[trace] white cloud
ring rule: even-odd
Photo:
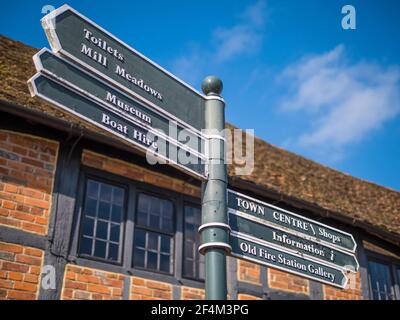
[[[225,63],[237,57],[256,53],[261,47],[263,40],[263,28],[265,21],[266,7],[265,0],[260,0],[245,9],[241,16],[237,18],[237,23],[229,27],[217,27],[211,36],[211,42],[207,44],[207,48],[190,45],[188,53],[175,60],[172,64],[172,71],[187,82],[193,83],[200,80],[200,77],[205,76],[204,69],[209,68],[212,63],[215,69],[217,65]]]
[[[312,148],[324,152],[333,157],[342,157],[345,147],[361,141],[373,131],[400,113],[400,70],[399,66],[384,67],[374,63],[366,62],[351,64],[346,59],[344,46],[340,45],[331,51],[320,55],[306,57],[288,67],[281,73],[279,80],[288,84],[288,90],[286,98],[281,102],[281,109],[287,112],[301,112],[310,117],[311,121],[311,129],[303,133],[293,141],[296,146],[306,149]]]
[[[262,30],[265,20],[265,1],[259,1],[248,7],[244,12],[239,22],[234,26],[227,28],[217,28],[214,33],[214,38],[217,44],[215,56],[218,62],[224,62],[230,59],[243,54],[250,54],[258,51],[262,43],[263,37]]]

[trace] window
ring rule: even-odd
[[[394,290],[390,266],[386,264],[380,263],[372,260],[368,262],[369,276],[370,288],[372,296],[372,299],[377,300],[394,300],[395,298]]]
[[[141,193],[138,197],[136,220],[136,225],[134,239],[134,246],[133,263],[134,267],[148,269],[171,274],[173,270],[172,260],[174,228],[174,212],[172,202],[161,198]]]
[[[205,279],[204,264],[204,256],[198,252],[198,248],[200,244],[200,237],[198,229],[201,224],[201,216],[200,209],[195,207],[189,206],[184,206],[184,240],[183,273],[184,277],[196,279]]]
[[[86,191],[82,215],[79,248],[79,254],[117,262],[120,261],[120,248],[122,236],[122,221],[124,213],[125,193],[124,189],[116,186],[90,179],[86,179]]]

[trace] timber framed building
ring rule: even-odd
[[[171,167],[147,165],[145,157],[134,151],[124,142],[95,127],[30,96],[26,81],[35,72],[32,57],[38,50],[5,37],[0,38],[0,299],[204,299],[204,262],[197,251],[199,242],[197,231],[200,221],[200,182]],[[251,176],[235,177],[233,165],[229,167],[229,188],[250,195],[353,234],[357,243],[357,256],[361,270],[351,280],[351,288],[343,290],[283,272],[234,258],[228,256],[228,294],[231,299],[400,299],[400,193],[331,169],[255,138],[255,169]],[[55,273],[55,288],[40,285],[42,275],[47,275],[49,265]]]

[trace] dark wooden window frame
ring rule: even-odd
[[[394,294],[395,300],[400,300],[400,278],[397,270],[400,270],[400,260],[393,257],[388,256],[366,249],[367,262],[371,261],[383,264],[388,266],[389,268],[391,279],[393,283]],[[372,289],[369,282],[370,271],[367,267],[368,273],[368,285],[369,297],[372,301],[373,297]]]
[[[107,172],[82,165],[81,167],[76,198],[76,204],[74,213],[70,248],[68,258],[74,264],[85,267],[102,269],[106,271],[120,273],[152,279],[178,285],[188,286],[198,288],[204,288],[204,280],[191,279],[183,277],[183,228],[184,210],[183,206],[186,204],[198,207],[200,206],[200,199],[184,195],[176,192],[133,180]],[[122,238],[120,260],[119,262],[93,257],[80,255],[78,250],[80,230],[80,222],[82,218],[82,212],[84,203],[85,189],[86,182],[88,178],[125,188],[125,207],[124,218],[121,224],[123,236]],[[133,259],[134,247],[133,243],[136,224],[136,219],[137,201],[139,192],[160,197],[172,201],[174,208],[174,214],[173,225],[174,229],[173,244],[171,255],[173,262],[172,275],[154,270],[144,269],[133,267]]]

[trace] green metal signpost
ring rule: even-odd
[[[41,21],[53,52],[43,49],[33,57],[38,73],[28,81],[31,94],[39,97],[59,108],[115,135],[141,151],[150,151],[159,156],[164,156],[168,163],[202,180],[202,224],[200,228],[202,243],[198,250],[205,255],[206,273],[206,298],[211,299],[227,299],[226,274],[226,254],[230,254],[229,233],[230,228],[227,222],[227,208],[226,203],[227,177],[225,159],[225,142],[222,131],[225,127],[225,102],[219,95],[222,90],[222,82],[214,77],[206,78],[202,86],[205,95],[200,93],[67,5],[64,5],[45,16]],[[184,163],[175,155],[181,151],[187,155]],[[166,147],[163,154],[158,148],[162,142]],[[171,133],[171,123],[175,124],[175,132]],[[155,135],[158,139],[152,140]]]
[[[344,289],[347,282],[345,271],[357,272],[359,265],[355,256],[356,244],[352,235],[332,227],[234,191],[227,189],[227,167],[225,159],[225,102],[220,95],[223,87],[221,80],[212,76],[206,78],[202,84],[203,95],[70,7],[65,5],[43,17],[42,23],[53,52],[46,49],[40,50],[33,58],[38,73],[28,81],[31,94],[112,134],[142,152],[149,152],[202,181],[202,223],[199,229],[202,242],[198,250],[205,255],[205,278],[206,299],[227,299],[226,255],[230,255],[309,278]],[[184,162],[176,155],[181,152],[187,155]],[[174,123],[174,132],[170,131]]]

